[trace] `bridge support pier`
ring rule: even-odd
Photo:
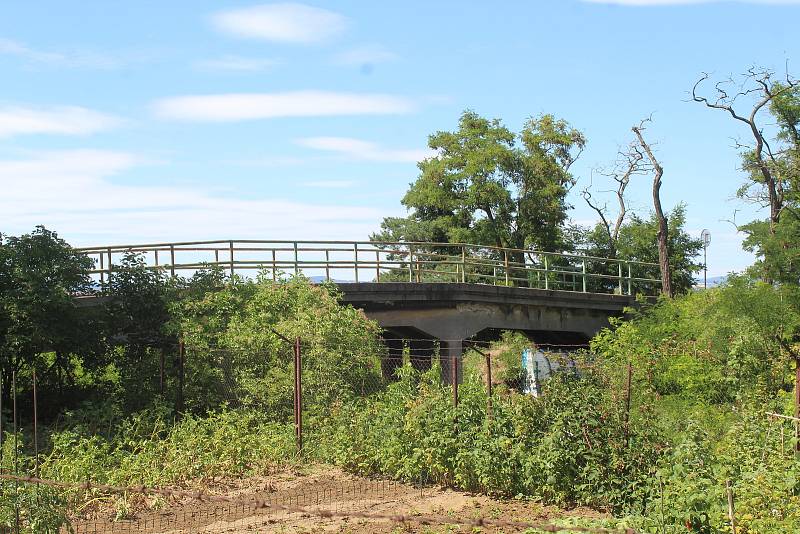
[[[440,358],[440,362],[442,370],[442,378],[445,383],[452,384],[454,380],[458,383],[463,382],[463,367],[462,363],[463,351],[463,340],[448,339],[441,341]]]

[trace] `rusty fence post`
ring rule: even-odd
[[[185,344],[183,340],[180,340],[178,347],[178,387],[176,405],[177,418],[180,419],[184,411],[184,399],[185,359]]]
[[[39,474],[39,459],[38,430],[38,411],[37,388],[37,376],[35,368],[32,373],[33,399],[33,431],[34,453],[34,474],[37,478]]]
[[[629,448],[629,424],[630,416],[631,398],[632,376],[632,363],[627,363],[627,372],[625,390],[625,402],[624,425],[624,430],[625,446]]]
[[[303,442],[302,404],[302,368],[301,345],[301,340],[299,336],[295,338],[294,349],[294,409],[295,427],[296,441],[298,454],[302,454]]]
[[[489,421],[493,421],[493,411],[492,398],[493,394],[492,373],[491,357],[488,353],[483,356],[485,356],[487,376],[487,416]]]
[[[795,360],[796,371],[795,376],[795,419],[794,423],[795,439],[795,453],[800,453],[800,427],[797,419],[800,419],[800,357]]]
[[[451,373],[453,400],[453,406],[456,407],[458,406],[458,366],[457,357],[455,354],[451,354]]]

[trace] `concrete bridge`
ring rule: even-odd
[[[622,315],[624,308],[635,303],[635,294],[655,295],[660,282],[656,264],[560,253],[448,243],[428,243],[272,241],[215,241],[106,246],[80,249],[95,261],[94,275],[102,285],[113,277],[122,257],[130,253],[143,255],[149,267],[163,270],[172,275],[190,275],[201,269],[222,269],[230,275],[246,276],[255,272],[276,280],[292,275],[304,275],[317,282],[330,281],[339,285],[345,302],[361,309],[384,328],[389,347],[396,349],[408,342],[414,359],[421,361],[426,358],[429,366],[432,343],[440,342],[442,358],[458,362],[466,341],[486,330],[514,330],[526,332],[536,340],[555,337],[576,343],[585,342],[608,323],[609,317]]]

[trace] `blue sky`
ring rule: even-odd
[[[663,198],[666,206],[687,202],[690,232],[711,229],[710,275],[743,268],[751,261],[728,219],[748,220],[754,211],[731,198],[742,181],[733,140],[748,133],[727,117],[687,101],[692,84],[704,70],[723,78],[756,64],[783,72],[787,60],[792,71],[800,54],[800,1],[574,0],[485,2],[376,2],[336,1],[302,4],[201,1],[75,2],[10,0],[0,6],[0,207],[2,232],[18,234],[44,223],[76,245],[229,238],[298,239],[365,239],[385,215],[403,215],[400,197],[417,175],[415,162],[426,155],[427,134],[454,127],[466,107],[518,129],[527,117],[547,112],[566,119],[586,134],[589,146],[573,169],[579,182],[572,196],[574,220],[588,223],[594,218],[577,193],[591,178],[592,170],[613,162],[618,147],[631,140],[630,126],[652,113],[654,121],[647,131],[665,168]],[[630,186],[631,206],[645,215],[650,206],[650,178],[641,178]]]

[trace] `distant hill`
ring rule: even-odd
[[[708,280],[708,287],[716,287],[723,284],[727,281],[728,277],[726,274],[721,276],[709,277]],[[695,288],[703,288],[704,284],[704,279],[701,277],[695,279]]]

